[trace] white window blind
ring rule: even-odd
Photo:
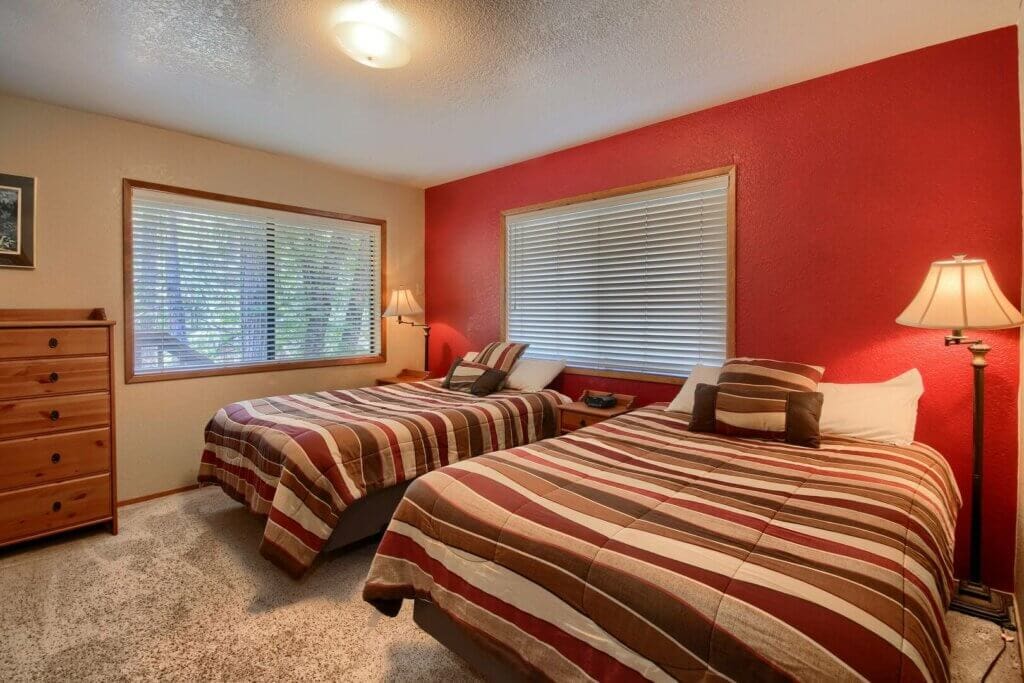
[[[380,353],[380,226],[262,208],[134,187],[131,206],[131,242],[134,366],[135,375],[239,367],[253,364],[372,356]]]
[[[721,364],[725,357],[727,335],[728,205],[728,175],[506,217],[506,275],[507,339],[530,344],[526,357],[566,360],[571,367],[686,376],[696,364]]]

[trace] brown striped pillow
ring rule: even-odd
[[[508,373],[526,350],[529,344],[509,342],[495,342],[487,345],[474,357],[474,362]]]
[[[759,394],[751,396],[739,396],[724,394],[718,385],[699,384],[696,388],[694,406],[689,428],[692,432],[710,432],[746,438],[781,439],[790,444],[814,448],[820,447],[820,433],[819,424],[824,397],[820,392],[799,391],[758,390]],[[759,401],[767,402],[770,412],[758,414],[764,422],[760,424],[737,426],[734,422],[755,419],[753,413],[741,412],[739,421],[731,410],[735,410],[737,401],[752,401],[751,406],[741,405],[742,410],[750,406],[755,410],[765,406],[753,404]],[[766,399],[765,391],[772,391],[777,393]],[[726,409],[723,414],[718,411],[723,403]],[[782,407],[782,413],[776,412],[780,403]]]
[[[715,432],[742,437],[777,439],[786,439],[789,406],[792,400],[802,406],[808,399],[799,397],[791,398],[792,393],[815,393],[823,373],[823,368],[806,364],[756,358],[734,358],[726,361],[719,376],[717,395],[715,401]],[[820,417],[820,401],[817,412]]]
[[[473,394],[479,396],[485,396],[499,389],[509,373],[478,363],[469,361],[459,358],[452,365],[442,384],[444,388]]]
[[[807,364],[756,358],[732,358],[725,361],[717,382],[720,387],[743,386],[772,388],[790,391],[816,391],[818,385],[824,372],[824,368]]]

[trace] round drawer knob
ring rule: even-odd
[[[59,378],[59,374],[56,372],[51,372],[49,376],[50,382],[54,383],[58,382]]]
[[[579,425],[581,426],[579,427],[583,427],[587,426],[586,420],[582,420],[581,418]]]
[[[56,452],[51,455],[51,461],[54,465],[55,464],[59,463],[61,459],[61,454],[58,452]]]
[[[58,347],[59,343],[58,339],[54,337],[51,337],[48,342],[48,344],[49,348],[54,349]]]
[[[56,421],[60,418],[60,414],[58,410],[52,410],[49,415],[51,421]]]
[[[59,501],[55,501],[51,506],[53,511],[56,512],[60,511],[62,507],[62,503]]]

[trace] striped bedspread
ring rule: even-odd
[[[364,597],[386,614],[397,614],[403,599],[429,599],[486,648],[531,676],[556,680],[718,680],[890,681],[949,680],[949,642],[943,617],[952,589],[952,536],[961,499],[946,461],[928,446],[891,447],[853,439],[827,439],[819,450],[686,431],[686,416],[655,405],[557,438],[464,461],[426,475],[409,487],[378,550],[364,588]]]
[[[268,519],[260,553],[296,577],[307,570],[334,530],[342,511],[367,494],[407,481],[444,465],[487,452],[525,444],[553,435],[557,426],[553,407],[570,399],[552,390],[537,392],[503,391],[484,397],[442,389],[438,380],[369,388],[272,397],[234,403],[218,411],[206,426],[206,441],[198,477],[200,482],[218,484],[224,491]]]

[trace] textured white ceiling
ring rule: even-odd
[[[409,66],[393,71],[372,70],[349,60],[332,43],[331,18],[342,1],[299,0],[0,0],[0,90],[268,150],[320,160],[378,177],[427,186],[912,49],[1015,23],[1017,0],[383,0],[404,18],[413,55]]]

